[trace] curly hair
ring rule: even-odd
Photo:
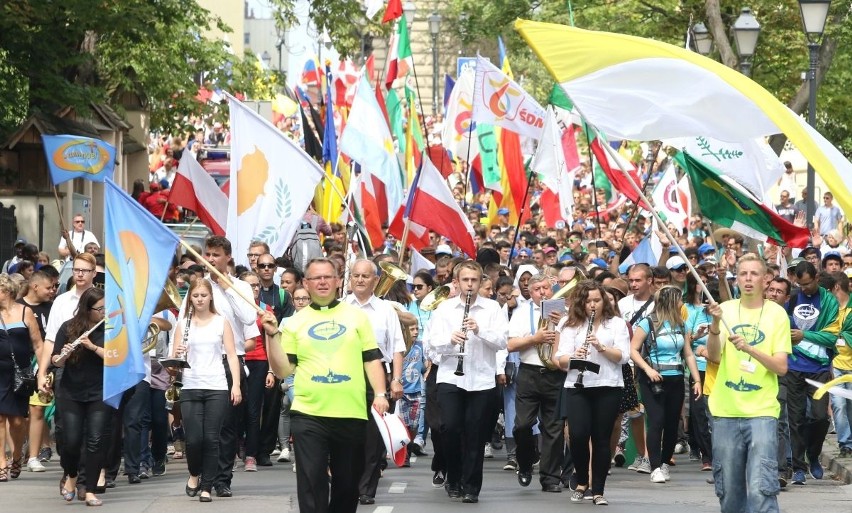
[[[586,313],[586,302],[591,291],[596,290],[600,293],[603,305],[602,311],[597,313],[602,321],[608,320],[616,316],[616,313],[613,305],[610,301],[602,284],[593,280],[586,280],[577,284],[569,297],[568,302],[570,304],[568,315],[567,326],[576,327],[586,322],[588,317]]]

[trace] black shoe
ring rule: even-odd
[[[419,456],[429,456],[427,455],[429,454],[424,451],[423,447],[416,443],[412,443],[411,446],[411,451],[414,455]]]
[[[194,497],[197,496],[200,489],[200,480],[199,478],[199,482],[195,488],[193,488],[188,485],[188,480],[186,485],[185,486],[185,491],[186,495],[190,497]]]
[[[439,471],[435,472],[433,476],[432,483],[434,487],[440,487],[444,486],[445,482],[445,477],[443,473]]]
[[[116,487],[116,484],[114,480],[110,479],[106,479],[105,486],[107,489],[111,489]]]
[[[465,494],[463,497],[462,502],[465,503],[478,503],[478,496],[473,494]]]
[[[531,484],[532,478],[532,472],[519,471],[517,477],[519,484],[523,487],[527,487]]]
[[[462,497],[461,489],[458,485],[452,486],[454,485],[445,485],[445,488],[450,499],[454,499]]]
[[[359,498],[359,503],[362,505],[370,505],[375,504],[375,498],[367,495],[360,495]]]
[[[129,484],[137,484],[141,483],[141,478],[136,474],[129,474],[128,476],[128,480]]]
[[[542,491],[544,492],[557,493],[561,493],[562,489],[561,485],[557,484],[548,484],[542,486]]]
[[[163,461],[155,462],[152,468],[152,476],[161,476],[166,474],[166,460],[161,460]]]
[[[569,489],[574,490],[576,489],[578,485],[576,472],[572,472],[569,478],[569,483],[568,485]]]
[[[271,460],[268,456],[264,457],[257,457],[256,462],[257,466],[267,467],[272,466],[273,466],[273,462]]]
[[[233,495],[231,490],[229,486],[225,485],[221,485],[221,486],[216,487],[215,491],[217,497],[232,497]]]

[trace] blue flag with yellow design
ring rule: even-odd
[[[174,253],[179,240],[177,236],[108,178],[105,182],[105,304],[107,313],[104,348],[103,401],[117,409],[124,391],[134,386],[145,377],[145,371],[141,344],[157,303],[162,294]]]
[[[113,146],[101,140],[86,137],[69,135],[43,135],[42,140],[48,166],[53,184],[58,185],[66,181],[78,178],[99,182],[112,178],[115,164],[116,151]]]

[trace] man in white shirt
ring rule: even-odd
[[[382,354],[382,365],[389,380],[389,387],[392,399],[399,399],[403,393],[402,380],[402,367],[405,350],[405,345],[398,316],[391,303],[375,296],[374,291],[378,281],[377,267],[371,260],[359,259],[354,262],[349,272],[349,287],[352,292],[343,301],[359,308],[367,314],[376,337],[377,344]],[[359,482],[359,502],[363,505],[374,504],[377,487],[381,472],[380,465],[385,448],[381,435],[375,422],[368,422],[366,432],[365,455],[365,466]],[[367,405],[373,403],[368,391]]]
[[[217,313],[227,320],[232,329],[235,347],[241,370],[240,384],[244,388],[246,381],[245,368],[245,351],[253,348],[254,340],[260,333],[257,323],[257,312],[253,304],[248,302],[245,298],[253,298],[253,292],[249,284],[233,277],[229,278],[234,287],[228,285],[215,274],[211,273],[204,277],[211,283],[213,292],[213,303]],[[237,451],[238,424],[243,415],[244,402],[236,406],[229,405],[220,435],[219,467],[218,475],[213,479],[217,497],[232,497],[232,492],[230,488],[233,468]],[[221,274],[227,276],[229,262],[232,258],[232,246],[227,238],[220,236],[211,236],[205,242],[204,258]],[[232,378],[227,360],[222,360],[228,382],[228,388],[232,387]],[[185,318],[187,301],[185,297],[181,306],[179,318]]]
[[[558,369],[547,369],[539,357],[538,348],[543,344],[553,344],[556,339],[556,332],[552,329],[538,329],[543,301],[553,296],[549,278],[541,273],[530,278],[528,285],[531,301],[517,309],[509,323],[508,336],[508,351],[520,351],[520,362],[518,374],[515,408],[516,414],[513,432],[519,469],[518,482],[525,487],[531,483],[533,466],[536,459],[536,443],[533,433],[533,427],[538,420],[541,437],[541,461],[539,471],[539,480],[544,492],[561,493],[561,467],[563,460],[564,443],[563,422],[557,417],[556,406],[566,373]]]
[[[504,312],[496,301],[480,297],[478,292],[482,277],[482,268],[474,261],[465,261],[456,265],[453,271],[453,283],[460,295],[444,301],[435,311],[430,322],[430,344],[440,356],[441,360],[437,375],[438,395],[442,416],[441,432],[443,437],[447,462],[447,475],[445,487],[450,498],[462,497],[464,503],[476,503],[481,489],[485,442],[489,441],[493,426],[491,422],[495,400],[496,352],[506,348],[508,321]],[[454,374],[459,367],[463,371],[461,375]],[[464,357],[458,356],[463,344]]]
[[[100,247],[98,240],[93,233],[85,229],[85,219],[82,214],[78,213],[73,216],[73,227],[72,231],[68,233],[68,238],[77,252],[83,252],[86,244],[93,242]],[[63,258],[69,258],[71,253],[65,237],[61,237],[58,247],[59,255]]]

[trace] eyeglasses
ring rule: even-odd
[[[301,297],[295,297],[294,295],[294,301],[310,301],[310,297],[309,296]]]
[[[96,311],[100,313],[102,313],[105,311],[105,307],[103,306],[99,307],[94,307],[89,309],[92,311]]]
[[[268,263],[264,264],[257,264],[257,268],[260,269],[274,269],[277,267],[276,264],[272,263]]]
[[[426,285],[424,284],[413,284],[412,287],[415,290],[420,290],[426,287]]]
[[[249,253],[248,252],[247,257],[251,259],[252,258],[258,258],[263,255],[261,254],[253,253]]]
[[[306,277],[304,279],[311,282],[330,281],[334,280],[337,276],[328,275],[324,275],[326,276]]]
[[[73,223],[76,224],[82,224],[86,222],[83,220],[74,220]]]
[[[73,268],[72,271],[75,274],[86,275],[95,271],[93,269]]]

